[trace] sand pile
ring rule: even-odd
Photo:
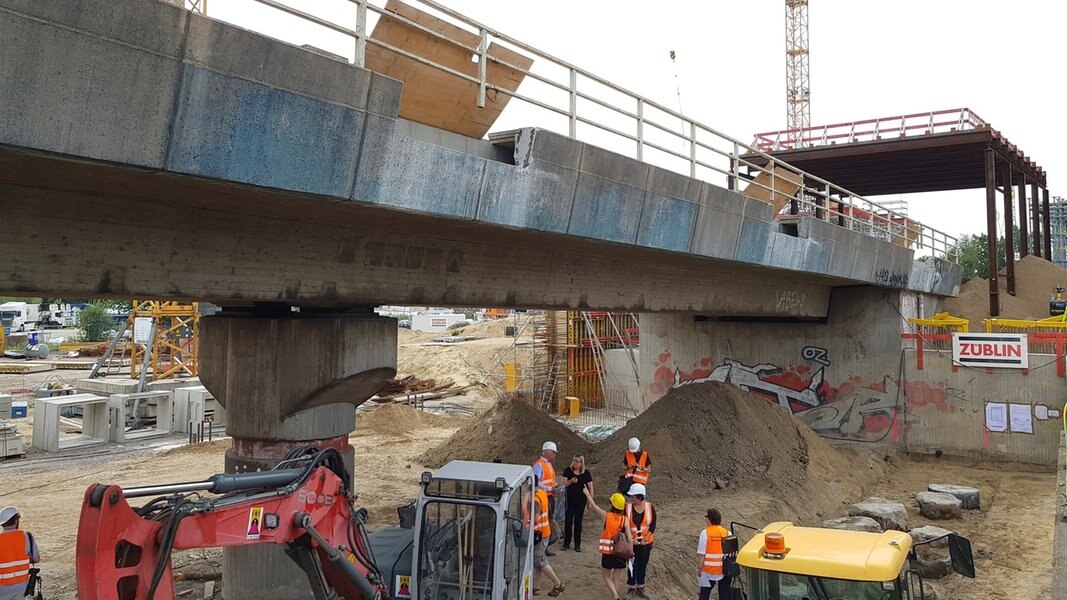
[[[1046,260],[1028,255],[1015,264],[1016,284],[1016,296],[1006,293],[1007,280],[1003,269],[998,280],[1000,307],[1000,318],[1019,319],[1040,319],[1048,317],[1048,301],[1056,285],[1067,287],[1067,271]],[[988,279],[976,278],[962,284],[958,298],[947,298],[937,310],[969,319],[971,331],[982,331],[982,320],[989,318]]]
[[[732,487],[756,481],[773,483],[776,489],[790,489],[804,485],[809,478],[809,462],[819,462],[821,472],[847,470],[847,466],[829,445],[792,416],[788,410],[751,395],[725,383],[709,382],[675,388],[620,430],[597,445],[593,453],[602,473],[621,473],[628,438],[638,437],[654,462],[651,485],[657,495],[663,493],[669,496],[699,494],[720,486]]]
[[[417,434],[421,429],[431,427],[446,427],[455,425],[460,419],[432,414],[401,404],[384,404],[373,410],[357,413],[356,422],[357,431],[361,433],[373,433],[387,435],[400,435]]]
[[[556,462],[558,466],[569,463],[571,455],[588,452],[590,444],[568,428],[537,409],[520,400],[507,400],[501,402],[460,429],[446,442],[422,454],[417,460],[428,467],[437,468],[452,460],[468,460],[489,462],[497,459],[510,464],[533,464],[540,452],[541,446],[546,439],[556,442],[561,456]]]

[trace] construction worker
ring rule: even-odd
[[[20,511],[12,505],[0,509],[0,559],[0,600],[22,600],[27,593],[27,585],[30,579],[30,565],[40,562],[40,553],[32,534],[19,529],[20,521]]]
[[[534,494],[535,509],[534,532],[534,553],[533,562],[535,570],[534,581],[534,595],[538,594],[542,576],[547,576],[553,584],[553,588],[547,595],[556,597],[566,589],[548,562],[547,555],[547,549],[552,527],[549,517],[549,500],[547,494],[543,489],[537,488]]]
[[[634,547],[634,560],[632,569],[629,573],[627,582],[629,594],[642,598],[649,598],[645,591],[645,579],[656,527],[656,516],[651,503],[645,499],[645,486],[639,483],[634,483],[628,493],[631,499],[626,505],[625,513]]]
[[[699,595],[699,600],[710,600],[711,591],[718,584],[719,588],[718,595],[719,600],[731,600],[731,578],[725,575],[724,566],[724,557],[722,540],[731,534],[728,530],[721,526],[722,516],[718,509],[712,508],[707,510],[706,516],[708,525],[701,533],[698,544],[698,551],[700,568],[698,577]]]
[[[642,450],[640,439],[633,437],[628,440],[628,449],[624,456],[625,466],[624,477],[630,481],[630,484],[640,484],[644,486],[648,485],[649,477],[651,470],[651,460],[648,453]]]
[[[551,519],[556,513],[556,500],[559,487],[554,466],[554,461],[557,455],[557,445],[551,441],[545,441],[542,446],[541,455],[533,465],[533,469],[538,482],[537,487],[547,494],[549,501],[549,513]],[[553,556],[556,554],[549,551],[546,556]]]
[[[614,555],[614,538],[621,533],[632,543],[631,531],[625,514],[626,502],[625,498],[620,492],[613,493],[610,498],[610,511],[605,511],[595,504],[592,493],[589,489],[585,487],[584,492],[587,499],[587,506],[596,512],[598,516],[604,520],[604,527],[599,540],[598,549],[601,556],[602,578],[616,600],[620,599],[618,590],[622,588],[621,574],[627,571],[627,560]]]

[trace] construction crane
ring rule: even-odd
[[[792,148],[803,146],[804,131],[810,126],[810,94],[808,42],[809,38],[808,21],[808,0],[785,0],[786,8],[787,97],[787,127]]]

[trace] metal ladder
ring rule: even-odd
[[[550,409],[550,403],[555,397],[559,375],[563,368],[563,364],[565,359],[565,354],[556,352],[554,356],[543,388],[539,404],[539,409],[543,411]]]

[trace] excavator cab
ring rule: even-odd
[[[429,598],[436,600],[524,600],[532,596],[533,546],[529,517],[533,512],[533,470],[528,466],[460,461],[452,461],[434,473],[424,472],[421,478],[421,488],[412,519],[406,518],[401,508],[401,518],[410,528],[391,528],[371,533],[370,544],[388,581],[392,599]]]

